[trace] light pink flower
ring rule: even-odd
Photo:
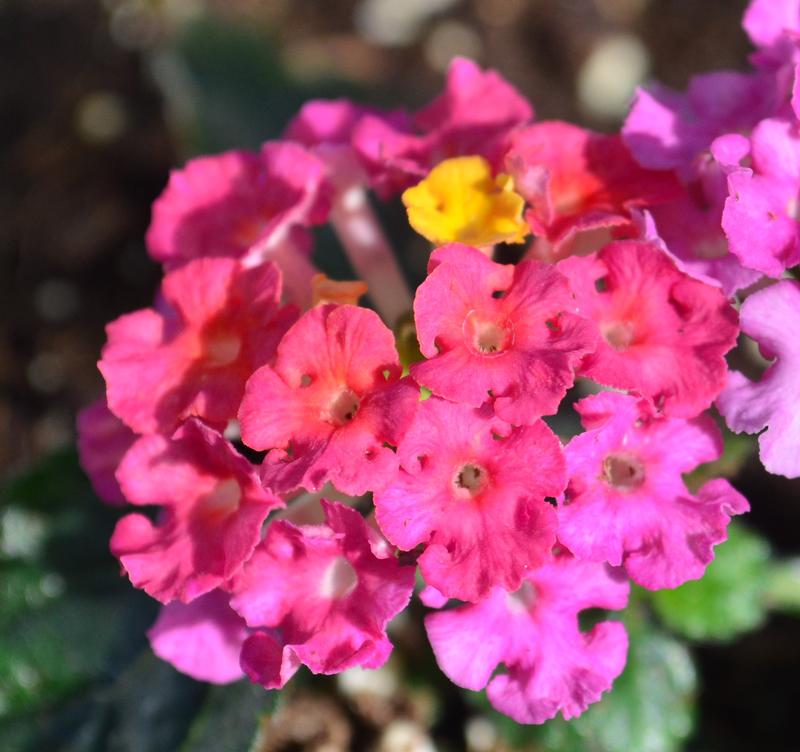
[[[602,234],[609,240],[613,237],[630,237],[636,232],[629,209],[662,203],[679,195],[680,187],[673,173],[652,171],[641,167],[633,158],[619,136],[596,133],[561,121],[551,121],[533,124],[515,132],[505,160],[506,171],[513,175],[516,190],[523,195],[530,206],[525,215],[539,246],[546,240],[546,247],[535,248],[534,252],[546,260],[563,258],[576,251],[587,233]]]
[[[579,314],[596,322],[602,335],[595,351],[583,361],[579,373],[608,386],[635,391],[648,399],[658,409],[673,416],[692,417],[710,405],[726,383],[727,369],[724,354],[734,346],[738,330],[736,313],[719,289],[694,279],[677,269],[673,261],[654,244],[636,241],[617,241],[588,257],[569,257],[557,266],[569,279],[577,299]]]
[[[450,244],[435,251],[431,257],[428,277],[417,289],[414,311],[421,352],[428,360],[411,365],[411,375],[420,383],[442,398],[478,407],[491,400],[497,415],[513,424],[532,423],[543,415],[555,412],[559,403],[574,380],[574,371],[581,358],[594,349],[597,341],[596,328],[589,322],[575,315],[577,306],[567,281],[553,266],[536,261],[524,261],[515,266],[494,263],[478,250],[458,244]]]
[[[418,401],[419,389],[408,379],[399,379],[402,372],[392,333],[373,311],[354,306],[330,304],[309,310],[292,326],[279,345],[276,363],[259,369],[248,381],[239,416],[244,443],[257,450],[270,450],[261,469],[266,486],[282,494],[299,487],[317,491],[328,479],[346,494],[361,495],[390,481],[397,469],[397,458],[387,444],[395,446],[411,420]]]
[[[240,664],[241,648],[249,632],[242,618],[229,607],[229,594],[215,589],[188,604],[173,602],[161,607],[157,620],[147,633],[154,653],[160,658],[168,662],[179,671],[195,679],[216,684],[228,684],[244,677]]]
[[[124,455],[136,439],[136,435],[109,410],[105,399],[99,399],[79,412],[77,419],[77,441],[80,464],[88,476],[95,492],[101,500],[113,505],[120,505],[126,502],[115,476],[115,472]]]
[[[401,565],[375,538],[358,512],[338,503],[322,500],[326,525],[298,527],[282,520],[272,523],[264,540],[232,584],[232,606],[256,632],[245,643],[242,653],[242,666],[250,679],[269,688],[282,687],[302,663],[315,673],[332,674],[357,665],[375,669],[385,662],[393,648],[386,635],[387,622],[407,606],[414,584],[414,567]]]
[[[413,423],[397,448],[402,468],[394,483],[375,495],[376,519],[389,541],[404,551],[422,545],[426,546],[418,561],[426,581],[446,596],[474,602],[486,595],[496,584],[510,590],[517,588],[525,571],[547,560],[555,539],[555,511],[544,499],[560,494],[564,486],[564,467],[560,441],[542,421],[515,429],[494,416],[489,406],[477,409],[431,397],[420,405]]]
[[[569,481],[558,511],[560,539],[578,558],[624,566],[635,582],[650,589],[670,588],[702,576],[713,557],[713,546],[726,539],[730,516],[748,511],[747,501],[723,479],[708,481],[694,496],[687,490],[682,476],[701,464],[719,458],[723,449],[721,434],[710,417],[702,416],[689,420],[654,417],[646,404],[631,396],[607,392],[583,399],[576,406],[587,431],[573,438],[565,448]]]
[[[736,432],[758,433],[766,428],[759,438],[761,460],[768,471],[789,477],[800,477],[800,348],[793,325],[800,320],[800,283],[792,280],[783,280],[748,297],[743,304],[740,312],[743,332],[757,341],[765,356],[774,360],[758,382],[752,382],[739,372],[731,372],[728,385],[716,402],[730,429]]]
[[[236,260],[217,258],[196,259],[165,276],[162,287],[162,304],[159,309],[144,309],[121,317],[107,326],[108,339],[98,365],[106,380],[108,405],[112,411],[137,433],[170,432],[186,417],[196,416],[221,429],[236,415],[248,376],[274,356],[278,341],[297,315],[293,307],[279,308],[281,282],[279,270],[271,263],[244,271]]]
[[[520,723],[539,724],[553,717],[560,711],[565,719],[576,717],[608,690],[625,665],[628,641],[624,625],[615,621],[603,621],[587,632],[580,632],[577,613],[588,608],[622,609],[627,605],[629,586],[626,578],[602,565],[578,560],[567,554],[561,554],[548,564],[528,572],[519,590],[511,593],[496,587],[483,601],[428,615],[424,622],[439,666],[454,683],[471,690],[487,689],[488,698],[494,707]],[[493,675],[500,663],[505,664],[506,672]]]
[[[508,136],[514,128],[533,119],[533,108],[516,90],[495,71],[483,71],[472,61],[456,57],[450,64],[444,93],[412,117],[412,128],[402,128],[380,117],[364,116],[356,127],[353,136],[353,144],[372,181],[373,186],[385,199],[417,182],[441,161],[454,156],[480,155],[488,159],[496,169],[500,167]]]
[[[732,170],[728,176],[729,195],[723,211],[722,226],[728,238],[731,252],[736,255],[744,266],[758,270],[773,277],[779,277],[785,269],[800,263],[800,135],[797,124],[789,120],[767,119],[758,124],[751,134],[750,166]]]
[[[238,571],[260,540],[261,527],[270,511],[283,506],[283,502],[263,489],[254,468],[222,436],[195,419],[189,419],[171,439],[157,434],[141,437],[126,454],[116,474],[125,496],[134,505],[162,505],[162,512],[156,524],[142,514],[129,514],[118,522],[111,540],[111,552],[119,558],[132,583],[163,603],[178,599],[186,603],[218,587]]]

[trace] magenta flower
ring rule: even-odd
[[[377,668],[385,662],[393,648],[386,635],[386,624],[408,604],[414,584],[414,567],[403,566],[377,541],[359,513],[341,504],[322,500],[326,523],[318,526],[297,526],[282,520],[272,523],[264,540],[232,584],[232,606],[256,632],[244,643],[241,661],[244,670],[250,679],[269,688],[282,687],[302,663],[315,673],[335,673],[354,666]]]
[[[222,436],[195,419],[189,419],[171,439],[160,434],[141,437],[126,454],[116,474],[125,496],[134,505],[162,505],[162,512],[156,524],[142,514],[128,514],[118,522],[111,540],[111,552],[119,558],[132,583],[163,603],[175,600],[189,602],[221,585],[240,569],[260,540],[261,527],[270,511],[283,506],[283,502],[262,488],[255,470]]]
[[[722,70],[694,76],[690,80],[686,93],[678,92],[660,84],[654,84],[638,90],[630,112],[622,128],[622,138],[640,164],[651,169],[676,169],[686,178],[691,178],[697,157],[709,151],[712,143],[717,137],[734,132],[748,132],[762,119],[769,116],[778,104],[778,88],[772,77],[756,73],[743,73]]]
[[[791,326],[786,324],[800,320],[800,283],[792,280],[783,280],[748,297],[741,307],[742,331],[758,343],[763,354],[774,361],[758,382],[752,382],[739,372],[731,371],[728,385],[717,400],[717,406],[731,430],[737,432],[757,433],[766,428],[759,438],[761,460],[769,472],[792,477],[800,477],[800,413],[796,407],[800,398],[800,348]]]
[[[631,390],[645,397],[666,414],[690,418],[710,406],[725,384],[727,371],[724,354],[734,346],[738,330],[736,313],[720,290],[683,274],[656,245],[637,241],[617,241],[589,257],[571,257],[559,263],[559,270],[568,277],[577,298],[579,314],[596,322],[602,335],[595,351],[584,360],[580,373],[607,386]]]
[[[386,198],[418,182],[440,161],[455,156],[479,155],[485,157],[496,168],[500,167],[509,134],[516,127],[533,119],[533,108],[516,90],[495,71],[483,71],[472,61],[456,57],[449,66],[445,90],[440,96],[414,115],[411,120],[412,128],[401,128],[382,117],[364,116],[356,127],[353,136],[353,144],[378,193]]]
[[[744,266],[758,270],[773,277],[779,277],[785,269],[800,263],[800,173],[800,134],[796,123],[788,120],[768,119],[763,121],[753,130],[751,138],[750,167],[735,169],[728,175],[729,196],[726,201],[722,219],[722,226],[728,238],[731,252],[736,255]]]
[[[603,621],[584,634],[578,627],[578,612],[590,608],[622,609],[627,605],[629,586],[627,580],[604,566],[575,559],[564,553],[548,564],[528,572],[520,588],[513,594],[496,587],[483,601],[428,615],[424,621],[439,667],[455,684],[476,691],[486,687],[489,700],[495,708],[520,723],[539,724],[553,717],[560,711],[565,719],[576,717],[608,690],[625,665],[628,642],[624,625],[615,621]],[[500,663],[505,664],[506,672],[493,675]]]
[[[681,476],[722,455],[722,438],[711,417],[702,416],[689,420],[654,417],[646,404],[631,396],[607,392],[583,399],[575,406],[587,431],[573,438],[565,448],[569,481],[558,511],[558,537],[578,558],[624,566],[629,575],[639,584],[650,589],[671,588],[702,576],[713,557],[713,545],[726,540],[729,517],[749,510],[746,500],[722,478],[707,482],[694,497],[687,489]]]
[[[124,455],[138,437],[108,409],[105,399],[99,399],[79,412],[77,419],[77,437],[78,451],[81,465],[88,476],[95,492],[100,499],[112,505],[120,505],[126,502],[115,476],[116,470]]]
[[[272,263],[244,271],[234,259],[197,259],[165,276],[162,287],[162,304],[156,309],[144,309],[121,317],[107,326],[108,339],[98,365],[106,381],[108,403],[111,410],[137,433],[170,432],[186,417],[196,416],[221,429],[236,415],[248,376],[273,357],[279,340],[296,316],[295,308],[279,308],[281,285],[280,273]]]
[[[240,665],[240,654],[242,646],[249,633],[243,619],[229,607],[230,595],[220,590],[214,590],[186,604],[175,601],[161,607],[158,618],[147,633],[153,652],[160,658],[168,662],[181,672],[198,680],[218,684],[227,684],[245,677]]]
[[[264,485],[281,493],[301,487],[317,491],[328,479],[344,492],[358,496],[390,481],[397,467],[396,455],[387,445],[396,446],[413,416],[420,390],[408,379],[399,379],[402,373],[392,333],[373,312],[356,306],[330,304],[313,309],[302,316],[280,342],[276,364],[260,368],[249,380],[239,414],[244,443],[257,450],[270,450],[262,468]]]
[[[515,425],[534,422],[543,415],[553,413],[574,379],[574,372],[581,358],[595,349],[597,338],[595,326],[575,315],[578,306],[566,280],[553,266],[536,261],[526,261],[514,266],[494,263],[478,250],[457,243],[435,250],[431,257],[428,277],[418,288],[413,306],[421,352],[429,359],[411,366],[411,376],[438,396],[475,407],[491,400],[497,415]]]
[[[599,134],[561,121],[535,123],[515,132],[506,158],[506,170],[514,176],[516,188],[530,204],[525,216],[537,240],[533,252],[547,261],[562,258],[579,250],[588,238],[600,236],[606,242],[613,237],[630,236],[635,232],[629,209],[662,203],[679,195],[679,185],[673,174],[643,169],[632,157],[618,135]]]
[[[525,572],[546,560],[555,541],[555,512],[544,498],[558,496],[564,487],[564,463],[559,440],[541,420],[516,429],[494,416],[489,406],[479,410],[432,397],[421,404],[413,423],[398,447],[401,469],[394,483],[375,495],[376,519],[388,540],[402,550],[410,550],[421,544],[425,546],[418,562],[426,582],[449,597],[476,602],[497,585],[512,591],[518,587]]]
[[[751,0],[743,17],[742,26],[755,46],[759,48],[759,52],[752,56],[755,63],[767,69],[777,67],[797,56],[797,40],[800,33],[800,2],[796,0]]]

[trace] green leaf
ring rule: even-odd
[[[767,603],[770,609],[783,611],[795,614],[800,614],[800,558],[793,558],[783,561],[779,561],[773,564],[768,575],[766,598]]]
[[[654,608],[665,624],[678,633],[697,640],[727,640],[759,626],[765,620],[767,576],[769,569],[769,547],[763,539],[740,524],[732,523],[728,528],[729,539],[715,548],[715,558],[700,580],[689,582],[673,590],[662,590],[650,594]]]

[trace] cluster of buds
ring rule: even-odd
[[[714,72],[693,79],[686,94],[659,87],[639,91],[621,134],[602,135],[562,122],[535,122],[532,106],[503,78],[462,58],[452,61],[443,94],[417,113],[377,111],[342,100],[309,102],[279,139],[254,152],[236,151],[195,159],[173,174],[155,205],[146,245],[165,273],[154,305],[112,321],[99,365],[108,393],[79,418],[80,455],[100,497],[111,503],[158,507],[155,513],[127,513],[117,524],[110,545],[132,583],[165,605],[149,635],[156,653],[193,677],[224,684],[244,675],[268,688],[281,688],[302,665],[323,674],[383,665],[392,651],[386,624],[409,604],[419,573],[427,634],[442,672],[461,687],[486,691],[495,708],[524,724],[577,716],[609,689],[626,664],[625,625],[610,618],[582,632],[577,615],[586,608],[624,609],[631,580],[646,589],[672,588],[702,576],[732,517],[749,509],[745,499],[721,477],[690,491],[683,476],[722,455],[722,434],[708,411],[714,403],[734,431],[760,432],[761,458],[770,472],[800,476],[799,350],[788,322],[800,319],[800,284],[779,276],[800,260],[799,1],[755,0],[746,13],[745,28],[758,48],[752,73]],[[368,191],[381,201],[402,200],[412,227],[433,245],[425,278],[412,295],[374,212]],[[313,265],[313,226],[330,222],[361,281],[331,281]],[[773,362],[758,383],[728,369],[725,358],[736,342],[741,327]],[[542,419],[561,410],[578,376],[600,386],[574,404],[585,430],[564,443]],[[412,310],[419,352],[400,358],[394,326]],[[357,305],[368,288],[372,309]]]

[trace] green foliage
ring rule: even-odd
[[[678,633],[695,640],[728,640],[761,624],[766,616],[766,591],[769,562],[769,547],[763,539],[740,524],[732,523],[729,527],[729,539],[715,548],[715,558],[701,579],[689,582],[675,589],[658,591],[650,595],[654,608],[665,624]]]
[[[145,634],[157,611],[157,603],[131,587],[108,550],[108,540],[119,513],[97,500],[78,465],[75,451],[62,451],[6,485],[0,494],[0,734],[3,752],[162,752],[175,749],[184,752],[248,752],[259,729],[259,716],[270,708],[272,695],[245,682],[213,689],[187,678],[152,655]]]

